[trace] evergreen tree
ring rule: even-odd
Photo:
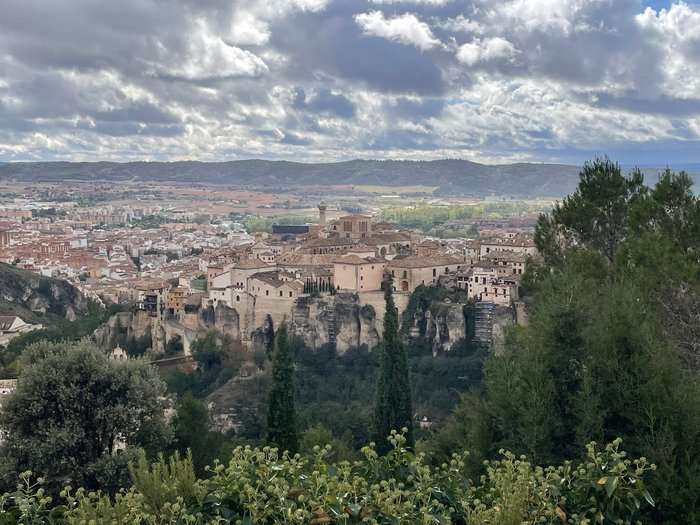
[[[294,397],[294,366],[292,353],[288,338],[287,325],[284,321],[280,326],[275,337],[275,349],[272,362],[272,375],[267,397],[266,410],[266,440],[268,444],[276,446],[282,450],[287,450],[291,453],[295,453],[298,448],[298,439],[296,423],[296,413]]]
[[[637,168],[628,176],[623,175],[620,165],[605,157],[585,163],[579,175],[579,183],[575,192],[556,205],[551,214],[551,220],[546,216],[540,218],[535,237],[536,245],[550,264],[560,261],[563,255],[563,248],[577,246],[587,246],[601,252],[611,263],[621,242],[626,239],[628,233],[630,209],[638,198],[644,187],[642,174]]]
[[[380,355],[373,422],[373,430],[372,437],[377,445],[377,453],[386,454],[392,447],[386,438],[392,430],[400,431],[404,427],[408,429],[407,438],[407,445],[413,447],[411,394],[409,384],[409,378],[406,351],[401,337],[398,332],[398,316],[392,293],[393,280],[388,274],[383,283],[386,311],[384,318],[383,339],[380,345]]]

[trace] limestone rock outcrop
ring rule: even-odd
[[[369,348],[376,346],[380,340],[375,309],[370,305],[361,305],[358,295],[350,293],[338,293],[338,294],[304,298],[300,299],[294,309],[290,323],[290,332],[295,336],[300,338],[309,347],[315,349],[329,343],[335,343],[337,352],[342,353],[350,348],[365,345]]]
[[[2,263],[0,263],[0,315],[19,315],[26,322],[42,322],[35,314],[39,313],[43,314],[50,313],[63,316],[70,320],[74,320],[88,311],[88,301],[84,294],[72,284],[66,281],[47,277]]]

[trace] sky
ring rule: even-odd
[[[700,3],[627,0],[276,0],[0,0],[0,161],[37,160],[193,160],[216,161],[257,158],[318,162],[353,159],[412,159],[461,158],[479,162],[560,162],[578,164],[603,153],[624,164],[674,165],[700,161]]]

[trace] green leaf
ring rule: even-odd
[[[605,489],[608,497],[611,497],[615,491],[619,483],[620,479],[618,476],[607,477],[605,484]]]
[[[646,489],[643,489],[641,492],[645,499],[651,506],[655,506],[654,500]]]

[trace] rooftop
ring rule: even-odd
[[[397,257],[388,263],[387,267],[392,268],[422,268],[461,264],[464,262],[452,256],[424,256],[412,255],[402,258]]]

